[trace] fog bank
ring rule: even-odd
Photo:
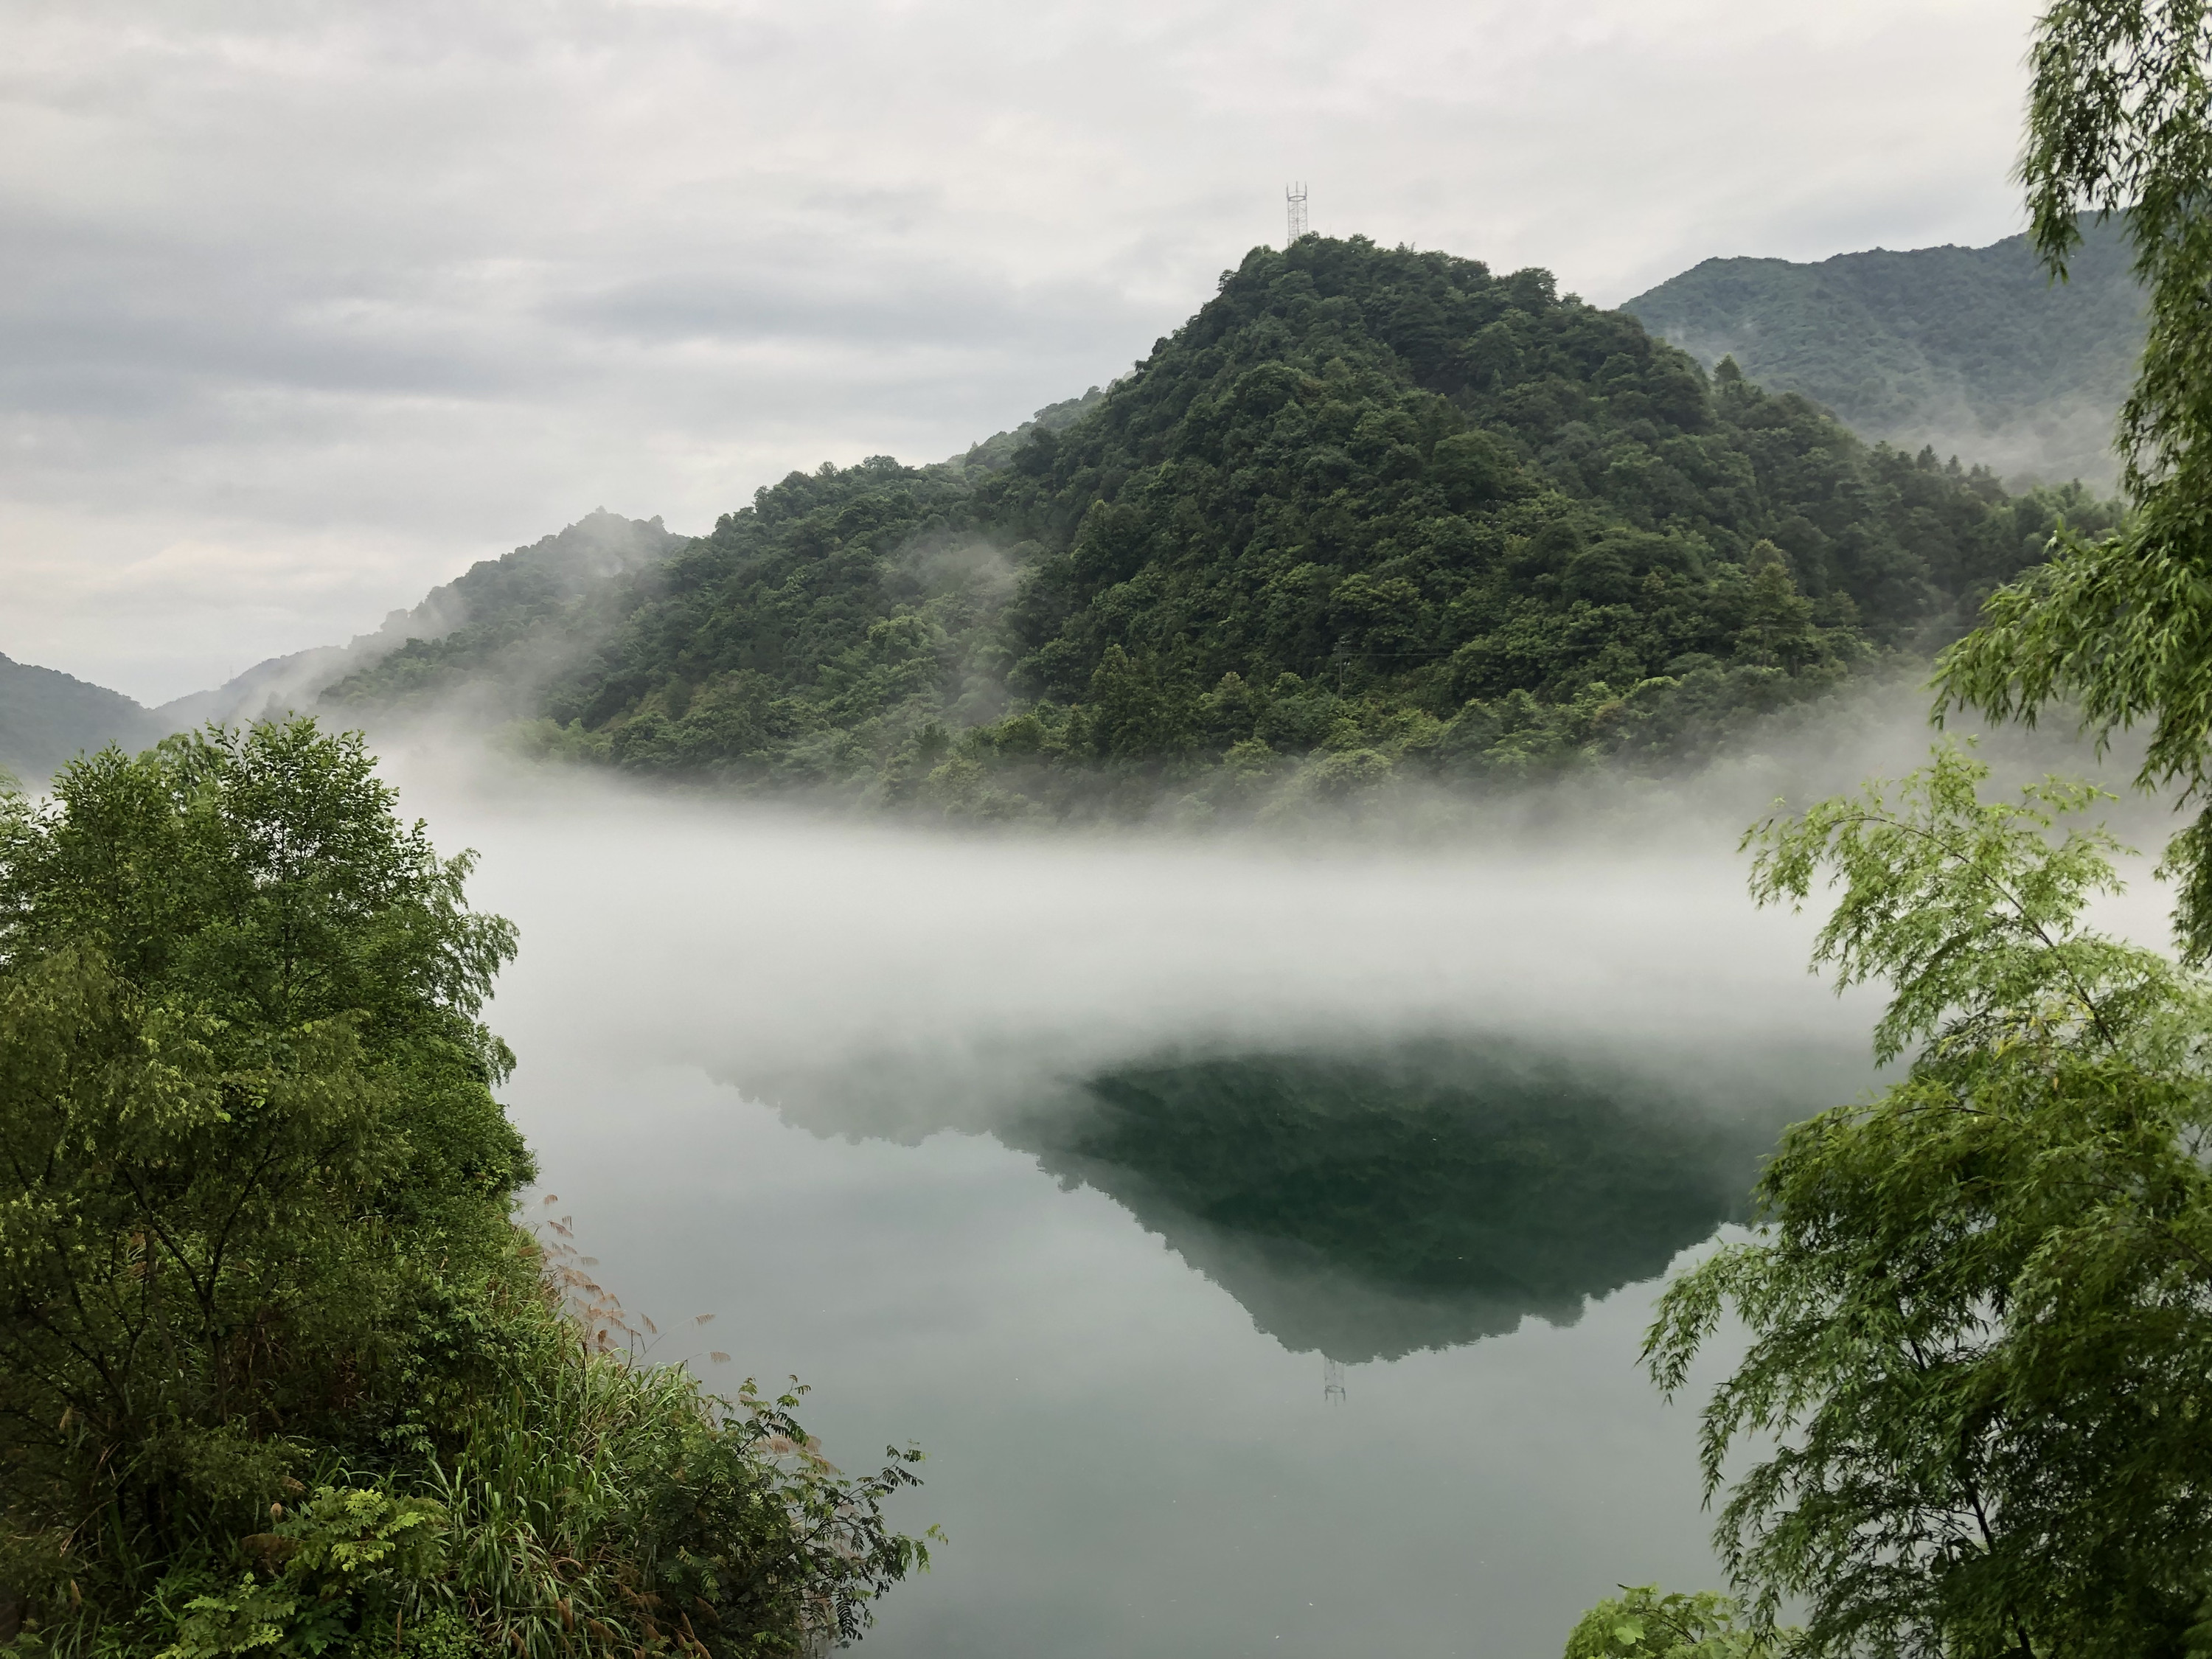
[[[1404,848],[1137,834],[977,836],[550,784],[521,792],[456,792],[449,781],[409,781],[404,806],[429,817],[441,847],[481,849],[477,900],[521,925],[522,957],[504,977],[493,1019],[522,1054],[522,1076],[586,1042],[600,1062],[690,1063],[823,1129],[910,1138],[942,1127],[985,1127],[1055,1085],[1164,1050],[1281,1049],[1444,1032],[1474,1032],[1683,1072],[1722,1090],[1738,1055],[1781,1046],[1824,1056],[1840,1088],[1863,1065],[1868,1002],[1838,1003],[1804,972],[1809,921],[1751,908],[1730,841],[1592,849],[1526,841]]]

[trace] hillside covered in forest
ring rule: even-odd
[[[2065,284],[2052,283],[2021,234],[1979,248],[1948,246],[1903,252],[1874,249],[1806,264],[1759,258],[1713,258],[1623,304],[1645,327],[1714,368],[1726,356],[1768,392],[1798,392],[1825,406],[1867,440],[1979,460],[2002,473],[2108,487],[2118,473],[2110,449],[2118,411],[2131,385],[2144,335],[2142,300],[2121,227],[2087,220]]]
[[[455,580],[433,589],[410,610],[393,611],[377,629],[340,646],[318,647],[263,661],[219,687],[164,703],[153,712],[166,730],[189,729],[210,720],[233,722],[313,706],[324,690],[336,682],[399,656],[382,678],[389,697],[404,702],[410,684],[408,659],[429,644],[453,639],[496,672],[479,677],[479,689],[502,707],[532,696],[539,676],[558,665],[520,647],[538,628],[611,575],[642,567],[685,544],[688,538],[667,531],[659,520],[634,520],[599,509],[561,531],[495,558],[478,561]]]
[[[25,783],[40,783],[81,750],[99,749],[112,742],[132,749],[149,742],[167,729],[152,713],[124,695],[49,668],[24,664],[0,655],[0,770]]]
[[[543,665],[517,744],[639,772],[938,804],[969,815],[1064,812],[1178,793],[1202,808],[1283,788],[1343,793],[1399,773],[1497,779],[1599,755],[1656,765],[1698,758],[1746,722],[1960,630],[1989,589],[2037,560],[2057,514],[2094,528],[2105,509],[2074,489],[2009,495],[1991,472],[1867,445],[1801,397],[1774,394],[1655,340],[1636,318],[1560,296],[1540,270],[1497,276],[1475,260],[1309,236],[1285,251],[1255,250],[1194,318],[1114,386],[953,462],[915,468],[884,457],[787,477],[670,558],[607,577],[526,618],[414,642],[331,687],[326,702],[361,715],[471,694],[525,653]]]

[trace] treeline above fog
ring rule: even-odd
[[[1989,589],[2038,561],[2057,519],[2096,529],[2111,513],[2074,487],[2010,495],[1990,471],[1868,445],[1803,398],[1774,394],[1655,340],[1635,318],[1559,295],[1542,270],[1496,276],[1475,260],[1310,236],[1285,251],[1255,250],[1193,319],[1118,383],[945,464],[910,468],[884,457],[787,478],[672,556],[516,608],[493,603],[441,638],[413,640],[327,687],[323,702],[359,714],[488,697],[522,747],[647,773],[933,803],[957,814],[1018,815],[1179,796],[1201,807],[1368,788],[1395,775],[1496,780],[1599,760],[1656,767],[1698,760],[1759,718],[1961,631]]]

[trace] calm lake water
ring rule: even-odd
[[[521,923],[524,947],[495,1012],[523,1060],[508,1097],[602,1280],[669,1329],[712,1310],[708,1334],[669,1338],[660,1358],[728,1349],[720,1381],[798,1374],[813,1386],[804,1417],[848,1469],[893,1443],[925,1448],[927,1488],[900,1503],[900,1523],[945,1528],[934,1571],[891,1595],[863,1649],[883,1658],[1556,1654],[1578,1612],[1620,1583],[1717,1583],[1694,1465],[1695,1401],[1663,1404],[1636,1364],[1658,1281],[1732,1219],[1778,1125],[1863,1088],[1868,1004],[1837,1001],[1804,973],[1805,923],[1750,909],[1729,848],[1368,853],[1127,839],[972,841],[606,798],[488,799],[420,785],[407,795],[447,845],[480,848],[479,901]]]

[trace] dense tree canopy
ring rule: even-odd
[[[1865,446],[1802,398],[1766,396],[1726,364],[1715,379],[1629,318],[1556,295],[1549,276],[1365,242],[1306,238],[1285,251],[1255,250],[1196,316],[1114,386],[949,465],[907,468],[886,458],[786,478],[669,562],[613,580],[540,629],[586,653],[548,684],[529,743],[651,771],[932,796],[962,811],[1064,808],[1101,776],[1214,789],[1297,764],[1344,785],[1413,769],[1510,773],[1591,751],[1693,756],[1750,714],[1818,694],[1879,656],[1953,631],[1990,589],[2039,560],[2060,510],[2094,523],[2097,507],[2073,489],[2011,498],[1988,473]],[[364,704],[483,667],[476,646],[459,639],[411,647],[405,663],[344,683],[332,695]]]

